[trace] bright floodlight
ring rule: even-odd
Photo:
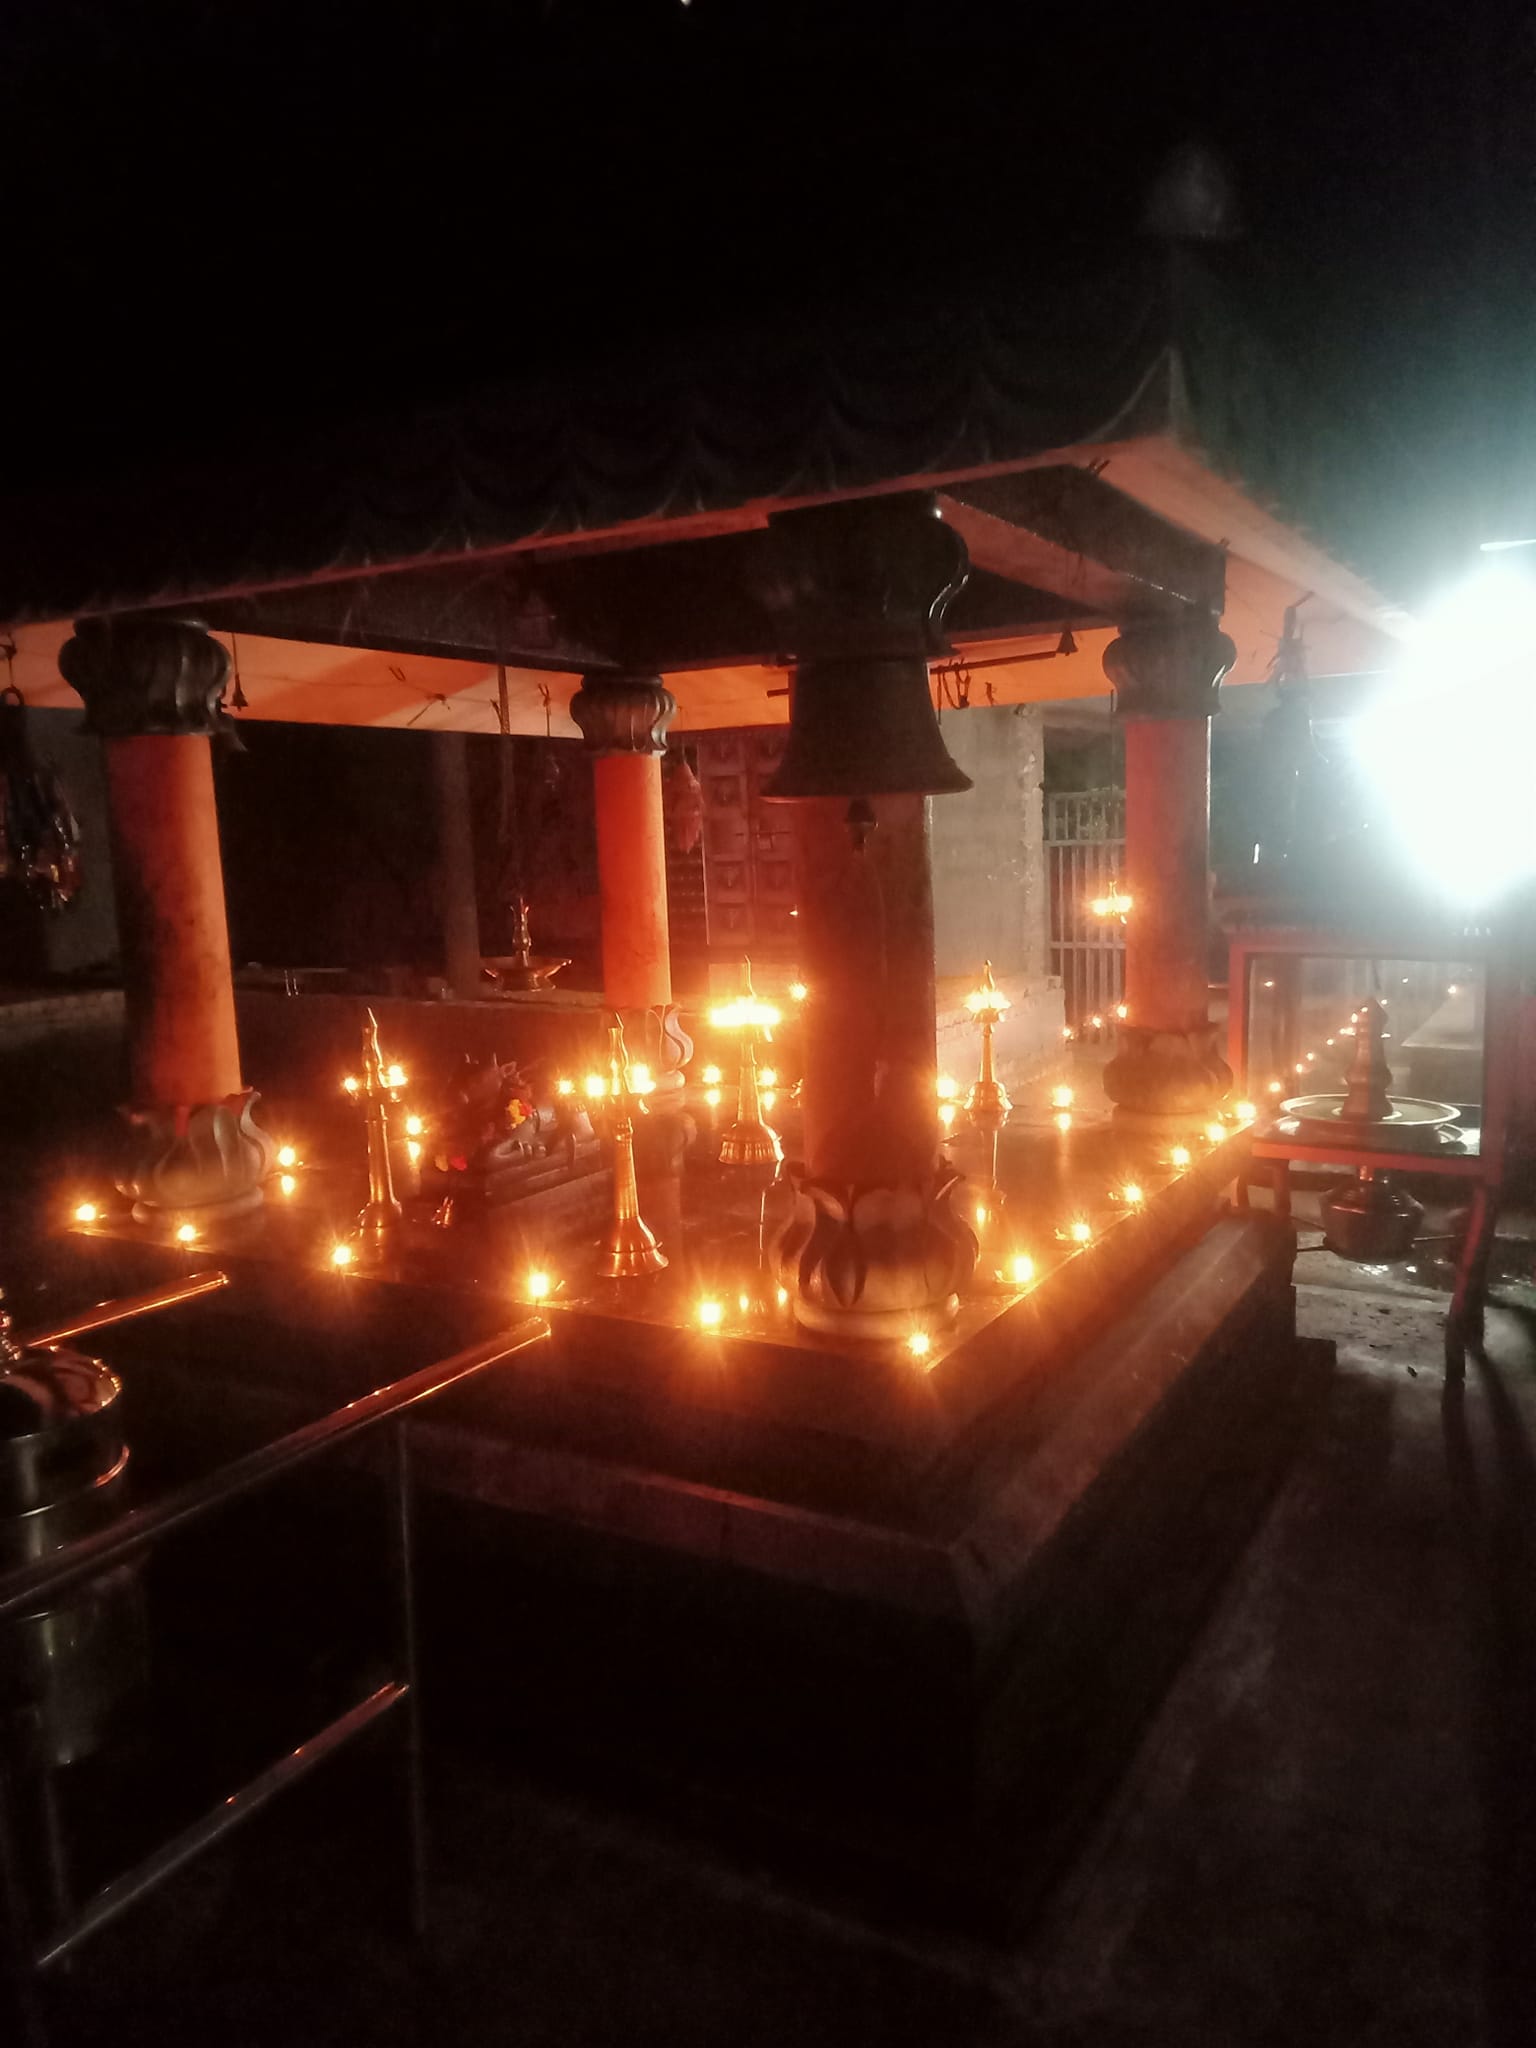
[[[1438,893],[1467,908],[1487,903],[1536,870],[1536,837],[1529,828],[1529,764],[1536,749],[1536,565],[1503,554],[1488,560],[1428,612],[1405,650],[1394,684],[1353,724],[1352,741],[1362,766],[1383,801],[1394,837],[1408,860]]]

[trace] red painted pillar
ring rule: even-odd
[[[229,666],[226,650],[197,624],[171,619],[82,620],[60,654],[61,672],[87,704],[86,727],[104,740],[128,1039],[130,1146],[118,1180],[140,1221],[191,1221],[257,1206],[271,1161],[271,1143],[252,1120],[255,1097],[241,1077],[209,737],[228,726],[220,701]]]
[[[841,799],[808,799],[795,805],[798,862],[797,923],[800,970],[809,992],[803,1006],[802,1151],[807,1173],[814,1178],[882,1183],[931,1174],[938,1154],[932,901],[925,799],[917,795],[873,799],[874,828],[862,849],[854,846]]]
[[[1126,925],[1125,998],[1130,1020],[1157,1032],[1188,1033],[1208,1024],[1208,847],[1210,726],[1207,717],[1170,719],[1128,719],[1125,726],[1126,884],[1134,906]]]
[[[606,1001],[617,1010],[663,1008],[672,1000],[663,806],[660,761],[655,753],[603,753],[593,763],[602,924],[603,977]]]
[[[927,798],[971,787],[944,747],[930,694],[927,657],[938,650],[943,607],[965,579],[966,550],[930,495],[913,493],[778,515],[769,522],[782,640],[795,654],[789,745],[766,795],[793,801],[796,822],[799,959],[808,994],[803,1009],[803,1169],[777,1255],[798,1321],[810,1327],[866,1338],[901,1338],[953,1314],[978,1247],[955,1202],[959,1187],[939,1155],[935,1073],[935,961]]]
[[[676,702],[658,677],[625,674],[587,675],[570,708],[593,760],[605,1000],[624,1019],[629,1057],[650,1065],[661,1100],[653,1099],[653,1111],[682,1089],[682,1069],[692,1050],[673,1009],[667,900],[665,829],[660,763]]]
[[[1104,1084],[1121,1117],[1182,1120],[1210,1115],[1232,1085],[1208,1012],[1210,724],[1221,679],[1234,656],[1233,644],[1208,616],[1189,614],[1179,618],[1126,627],[1105,652],[1104,669],[1115,685],[1125,733],[1126,793],[1126,886],[1133,903],[1126,922],[1126,1021],[1120,1029],[1121,1051],[1105,1070]]]
[[[210,746],[206,736],[110,738],[104,747],[119,928],[125,978],[131,1106],[138,1110],[217,1101],[242,1091]]]

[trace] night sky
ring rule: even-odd
[[[1338,405],[1342,433],[1391,433],[1405,446],[1458,543],[1536,516],[1528,482],[1536,161],[1536,12],[1496,6],[983,7],[960,0],[628,0],[340,7],[13,0],[0,31],[7,99],[1,161],[7,230],[6,488],[108,473],[154,459],[593,354],[623,357],[689,332],[793,322],[814,305],[891,303],[911,294],[1048,286],[1060,256],[1088,265],[1134,232],[1147,177],[1173,142],[1201,139],[1229,162],[1250,231],[1214,258],[1250,312]]]

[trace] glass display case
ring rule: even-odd
[[[1347,1094],[1350,1075],[1366,1050],[1363,1040],[1375,1021],[1389,1106],[1372,1135],[1385,1146],[1476,1155],[1481,1151],[1485,1084],[1486,976],[1483,964],[1467,959],[1421,959],[1324,951],[1249,951],[1245,992],[1233,985],[1233,1001],[1245,1000],[1241,1064],[1233,1063],[1238,1087],[1256,1105],[1260,1129],[1277,1123],[1293,1127],[1292,1136],[1317,1122],[1324,1099]]]
[[[1507,963],[1486,932],[1362,938],[1308,927],[1238,931],[1229,948],[1229,1056],[1236,1092],[1254,1106],[1252,1159],[1269,1169],[1276,1211],[1289,1216],[1291,1164],[1339,1168],[1341,1177],[1319,1199],[1325,1242],[1340,1255],[1369,1263],[1405,1256],[1423,1214],[1405,1182],[1424,1174],[1467,1180],[1470,1200],[1445,1333],[1448,1372],[1461,1374],[1468,1340],[1480,1336],[1487,1269],[1503,1176],[1518,1032],[1516,983]]]

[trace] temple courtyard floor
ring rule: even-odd
[[[1464,1391],[1446,1387],[1440,1348],[1445,1295],[1413,1278],[1350,1269],[1307,1247],[1296,1265],[1302,1330],[1338,1346],[1297,1455],[1098,1826],[1042,1912],[1014,1942],[986,1945],[847,1888],[766,1865],[747,1832],[701,1835],[669,1815],[500,1753],[437,1740],[430,1758],[435,1872],[432,1933],[418,1948],[397,1930],[393,1820],[338,1767],[181,1876],[95,1943],[51,2002],[58,2043],[252,2044],[628,2044],[1049,2044],[1520,2044],[1536,2033],[1536,1314],[1525,1309],[1528,1244],[1501,1244],[1504,1285]]]

